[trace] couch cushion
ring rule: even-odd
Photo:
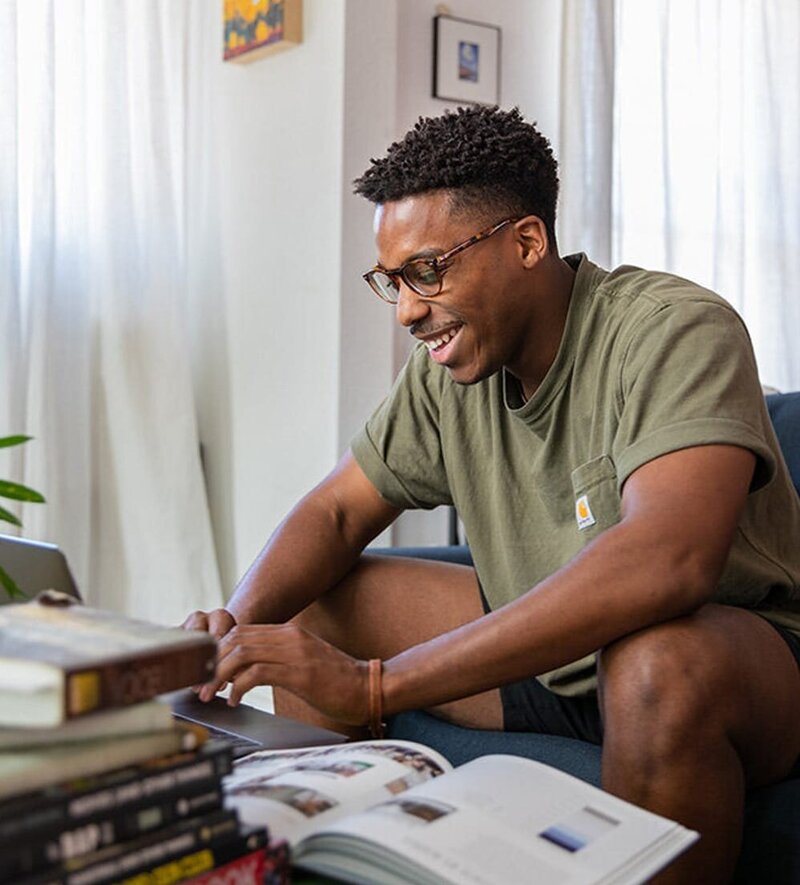
[[[442,561],[472,566],[473,562],[469,547],[465,545],[450,545],[445,546],[400,547],[394,548],[371,548],[365,551],[367,553],[388,556],[395,556]]]
[[[795,487],[800,495],[800,392],[785,393],[766,396],[766,402],[781,448],[785,460],[789,469]]]
[[[570,738],[549,735],[469,729],[452,725],[424,712],[415,711],[396,715],[388,723],[387,735],[392,738],[417,741],[438,751],[456,766],[486,754],[508,754],[539,760],[599,787],[601,750],[599,746]]]

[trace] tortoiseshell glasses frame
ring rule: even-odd
[[[387,269],[377,265],[362,275],[370,287],[383,301],[394,305],[398,303],[401,279],[419,296],[426,299],[431,299],[440,295],[443,285],[444,275],[449,268],[453,257],[474,245],[490,237],[508,225],[518,221],[519,217],[505,219],[474,235],[442,254],[430,257],[415,258],[394,269]]]

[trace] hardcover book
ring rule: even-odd
[[[175,794],[184,796],[202,792],[208,783],[218,783],[232,768],[232,752],[228,742],[212,740],[195,749],[157,757],[90,775],[80,775],[70,771],[69,779],[37,788],[31,787],[23,793],[0,801],[0,844],[6,845],[34,839],[43,840],[48,832],[72,829]]]
[[[288,847],[285,842],[277,842],[270,841],[266,847],[244,854],[229,862],[191,880],[191,885],[291,885],[292,879],[289,861]]]
[[[107,846],[128,842],[153,831],[163,829],[180,820],[201,816],[220,809],[223,802],[222,784],[209,784],[204,791],[188,795],[174,794],[141,805],[105,815],[98,819],[56,831],[47,832],[35,838],[16,843],[0,854],[0,882],[15,882],[27,875],[99,850]]]
[[[646,881],[694,842],[698,835],[676,823],[635,806],[560,771],[528,759],[505,755],[483,756],[454,769],[441,755],[422,745],[404,741],[371,741],[305,750],[256,752],[235,762],[233,773],[225,779],[226,804],[238,810],[243,823],[266,825],[274,838],[289,841],[293,865],[348,882],[375,885],[461,885],[466,881],[478,885],[538,883],[542,885],[635,885]]]
[[[176,723],[166,730],[145,734],[106,738],[0,753],[0,799],[26,793],[71,778],[89,776],[153,758],[197,747],[206,737],[202,728],[191,724]]]
[[[162,701],[154,699],[124,707],[99,711],[67,721],[56,728],[48,728],[25,726],[0,726],[0,751],[13,750],[98,739],[104,737],[112,737],[146,733],[165,730],[171,727],[173,716],[170,706]]]
[[[216,660],[216,642],[208,633],[158,625],[78,604],[52,604],[37,599],[31,602],[0,607],[0,725],[51,727],[93,711],[131,705],[176,689],[206,682],[214,675]]]
[[[14,885],[109,885],[122,882],[150,882],[167,884],[187,881],[229,863],[242,855],[264,848],[268,842],[265,828],[241,827],[234,811],[220,810],[207,815],[180,821],[130,841],[107,846],[64,862],[34,875],[17,879]]]
[[[180,819],[202,816],[221,807],[223,800],[222,778],[231,768],[232,753],[229,745],[221,741],[210,741],[195,751],[147,760],[143,763],[88,778],[79,778],[0,803],[0,844],[5,848],[0,854],[0,881],[14,882],[35,871],[67,861],[109,845],[132,840],[153,830],[163,828]]]

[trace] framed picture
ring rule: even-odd
[[[302,0],[224,0],[224,61],[247,63],[302,42]]]
[[[445,100],[467,103],[488,104],[498,104],[500,99],[500,44],[501,32],[499,27],[444,15],[436,15],[434,22],[433,96]]]

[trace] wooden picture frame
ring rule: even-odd
[[[445,15],[436,15],[434,19],[433,97],[452,102],[467,104],[498,104],[500,100],[500,69],[501,29],[496,26]]]
[[[303,32],[302,23],[303,15],[302,0],[224,0],[223,24],[224,60],[239,63],[248,63],[301,43]]]

